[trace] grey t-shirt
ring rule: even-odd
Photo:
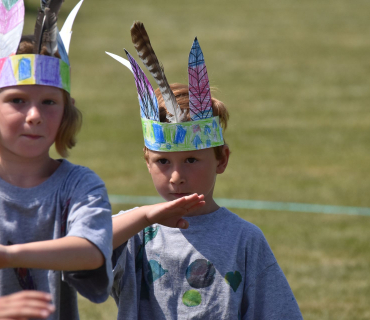
[[[259,228],[239,217],[225,208],[221,208],[214,212],[206,215],[186,218],[191,226],[186,230],[174,229],[155,224],[145,229],[113,252],[114,281],[112,294],[119,308],[118,319],[220,319],[224,320],[253,319],[270,320],[279,319],[303,319],[290,287],[263,234]]]
[[[76,289],[84,296],[94,302],[104,302],[108,297],[112,282],[112,267],[111,263],[112,237],[111,209],[104,183],[95,173],[88,168],[72,164],[66,160],[62,160],[60,166],[48,180],[33,188],[20,188],[12,185],[0,179],[0,243],[4,245],[19,244],[60,238],[64,236],[73,236],[85,238],[98,247],[106,259],[103,266],[95,270],[70,272],[64,272],[36,269],[14,268],[0,269],[0,296],[9,294],[26,289],[34,289],[51,293],[57,311],[48,319],[78,319]]]

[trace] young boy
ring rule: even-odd
[[[224,142],[220,125],[225,129],[229,115],[223,103],[211,97],[203,55],[196,38],[193,44],[189,58],[189,86],[177,84],[169,86],[163,84],[165,77],[157,67],[157,60],[143,25],[137,22],[131,29],[132,38],[139,56],[155,78],[161,89],[161,95],[157,89],[154,97],[152,89],[144,74],[130,55],[128,56],[138,89],[145,144],[144,152],[148,169],[156,189],[165,200],[169,201],[196,193],[204,195],[205,205],[199,206],[185,216],[190,226],[186,229],[172,229],[156,223],[122,244],[122,232],[118,229],[124,224],[125,214],[115,216],[113,220],[114,246],[113,262],[114,270],[114,284],[112,293],[119,308],[118,319],[302,319],[299,308],[287,281],[260,229],[224,208],[220,208],[212,197],[217,175],[223,173],[227,167],[230,151]],[[122,58],[113,56],[122,63]],[[121,241],[115,241],[120,236]]]

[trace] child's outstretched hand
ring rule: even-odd
[[[156,223],[158,223],[169,227],[186,229],[189,225],[187,221],[181,217],[186,216],[196,209],[204,205],[205,204],[203,195],[192,194],[192,195],[183,197],[176,200],[171,201],[148,206],[146,206],[148,209],[146,215],[149,225]]]
[[[141,207],[117,216],[113,218],[113,248],[115,249],[144,228],[155,223],[158,223],[169,227],[186,229],[189,225],[187,221],[182,218],[205,204],[203,195],[193,194],[172,201],[151,205]]]
[[[51,295],[43,292],[35,291],[24,291],[16,293],[6,296],[0,297],[0,320],[26,320],[30,318],[45,319],[52,313],[55,311],[55,307],[51,303]]]

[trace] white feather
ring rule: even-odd
[[[61,37],[66,50],[67,54],[69,53],[69,49],[72,33],[72,27],[76,16],[83,2],[83,0],[81,0],[72,10],[68,16],[60,32]]]
[[[107,52],[104,52],[109,55],[116,60],[125,66],[133,73],[133,72],[130,62],[128,60],[121,57],[117,55]]]

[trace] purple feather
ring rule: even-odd
[[[190,116],[192,121],[213,117],[210,89],[208,76],[203,54],[198,41],[195,37],[189,56],[188,70],[189,78],[189,96]]]
[[[126,54],[131,65],[135,80],[135,83],[137,88],[139,101],[141,112],[141,117],[143,118],[150,119],[155,121],[159,121],[159,111],[157,99],[155,95],[154,91],[149,81],[144,73],[133,57],[125,50]]]

